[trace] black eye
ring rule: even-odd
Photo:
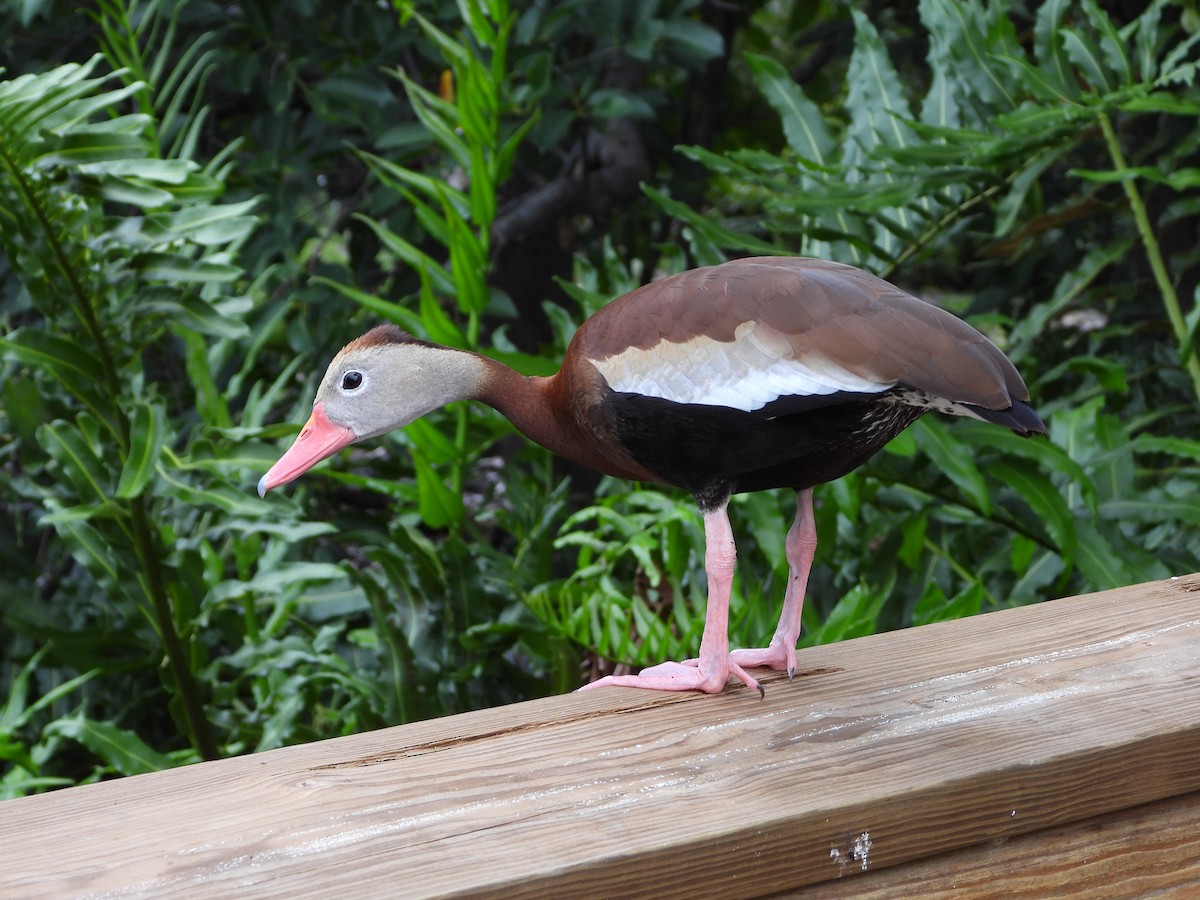
[[[350,391],[359,388],[363,382],[363,376],[361,372],[352,370],[345,373],[342,380],[342,389]]]

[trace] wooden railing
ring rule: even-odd
[[[768,675],[765,701],[736,686],[717,696],[659,695],[616,689],[559,697],[0,803],[0,895],[37,897],[79,895],[180,897],[255,896],[751,897],[795,890],[814,897],[1075,896],[1093,889],[1107,896],[1200,888],[1200,575],[1188,576],[801,651],[796,680]]]

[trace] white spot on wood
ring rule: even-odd
[[[869,832],[864,831],[852,840],[847,839],[847,847],[845,851],[837,847],[830,847],[830,858],[842,871],[857,861],[861,871],[866,872],[870,865],[870,853],[873,843]]]
[[[869,857],[872,844],[869,832],[862,832],[854,842],[852,853],[854,859],[860,863],[861,871],[867,871],[870,863]]]

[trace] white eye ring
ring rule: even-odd
[[[366,376],[362,371],[355,369],[351,369],[342,374],[339,384],[339,389],[344,393],[350,393],[361,389],[366,382]]]

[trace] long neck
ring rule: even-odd
[[[549,378],[524,376],[503,364],[485,357],[477,357],[483,362],[485,373],[473,398],[496,409],[512,422],[525,436],[560,455],[572,458],[570,437],[562,426],[551,403]]]
[[[498,362],[481,357],[485,368],[485,374],[474,397],[500,411],[526,436],[556,454],[602,473],[635,480],[656,481],[660,479],[628,456],[611,435],[600,434],[590,423],[587,406],[591,402],[586,392],[569,387],[562,372],[552,377],[533,377],[523,376]]]

